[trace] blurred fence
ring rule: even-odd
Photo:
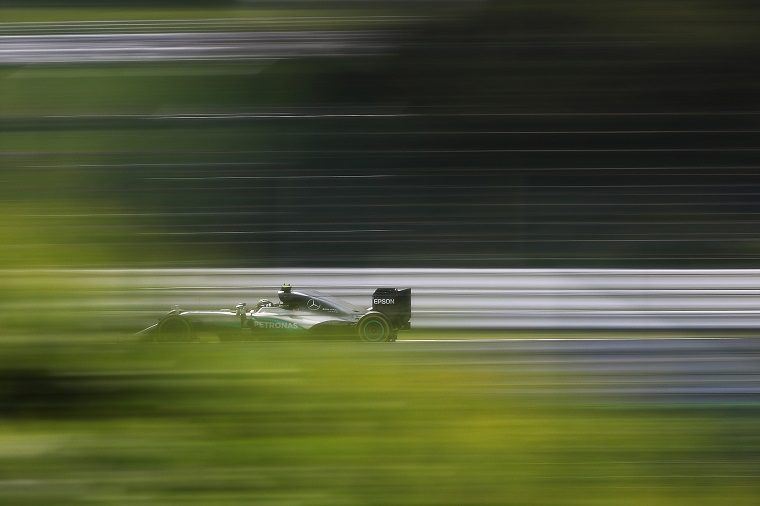
[[[277,288],[285,282],[299,288],[318,289],[368,307],[373,289],[382,286],[409,287],[413,289],[413,326],[417,328],[545,328],[568,329],[617,328],[640,329],[749,328],[760,327],[760,270],[616,270],[570,269],[140,269],[118,270],[4,270],[3,276],[11,286],[26,286],[25,296],[13,298],[3,304],[3,311],[29,311],[30,307],[81,316],[88,326],[100,329],[133,328],[149,322],[176,304],[187,309],[232,307],[239,302],[255,303],[259,298],[276,299]],[[70,297],[60,297],[61,290],[36,298],[34,287],[58,286],[77,291]]]

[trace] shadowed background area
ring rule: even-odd
[[[0,502],[11,504],[447,504],[584,505],[757,504],[760,473],[757,306],[760,133],[760,10],[751,2],[736,0],[567,2],[415,0],[401,1],[106,1],[6,0],[0,10]],[[377,286],[413,287],[413,330],[393,344],[252,342],[140,343],[128,336],[174,304],[210,310],[273,295],[281,282],[327,291],[362,305]]]
[[[0,72],[3,184],[1,189],[3,257],[7,263],[64,266],[207,266],[670,267],[755,267],[757,258],[758,58],[757,11],[747,2],[611,2],[602,7],[582,2],[440,2],[287,2],[277,9],[271,4],[181,4],[62,8],[7,8],[1,25]]]

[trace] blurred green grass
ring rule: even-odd
[[[606,505],[727,504],[754,504],[758,495],[756,407],[728,408],[621,405],[605,400],[562,394],[562,385],[572,379],[545,373],[479,368],[476,364],[400,351],[400,347],[339,344],[260,344],[252,345],[99,345],[3,346],[0,363],[0,502],[11,504],[369,504],[541,504]],[[519,389],[543,384],[555,387],[553,395],[520,396]]]
[[[216,112],[230,110],[238,113],[247,106],[273,106],[279,103],[303,101],[322,90],[313,90],[305,83],[299,83],[299,71],[311,69],[318,73],[327,72],[332,66],[301,63],[279,63],[263,65],[259,63],[182,63],[162,62],[158,63],[105,64],[95,67],[83,65],[52,65],[29,67],[9,65],[0,67],[0,108],[5,116],[70,114],[75,115],[98,114],[155,114]]]

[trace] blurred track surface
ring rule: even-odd
[[[556,395],[560,394],[610,396],[618,400],[653,400],[695,402],[760,402],[760,340],[752,338],[652,339],[581,339],[467,340],[467,332],[461,332],[462,341],[400,341],[394,345],[371,351],[386,353],[404,361],[419,361],[420,366],[455,367],[460,364],[491,372],[496,376],[507,371],[523,378],[543,378],[538,382],[528,381],[519,384],[496,381],[483,386],[483,392],[534,395]]]
[[[331,357],[350,357],[349,363],[374,363],[437,377],[456,376],[458,371],[466,371],[467,378],[480,378],[480,382],[455,385],[457,389],[468,391],[470,395],[495,398],[521,396],[539,401],[564,398],[575,404],[596,400],[613,405],[621,402],[634,403],[760,404],[760,339],[715,337],[691,338],[639,338],[621,339],[598,337],[565,339],[539,338],[517,339],[471,339],[472,332],[462,331],[448,336],[452,339],[401,340],[394,343],[373,344],[345,342],[281,342],[270,341],[212,344],[156,343],[129,343],[116,349],[158,356],[181,356],[186,353],[206,353],[209,358],[208,364],[181,372],[171,369],[126,369],[86,372],[87,377],[110,381],[236,381],[260,377],[263,371],[255,366],[261,355]],[[295,379],[299,377],[299,368],[279,364],[279,377]],[[219,362],[212,357],[231,354],[241,363],[234,367],[219,367]],[[71,356],[93,352],[92,344],[84,348],[75,343],[65,348]]]

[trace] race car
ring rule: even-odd
[[[197,340],[201,334],[215,334],[222,340],[232,339],[351,338],[369,342],[382,342],[395,341],[399,331],[411,329],[411,289],[379,288],[373,292],[370,308],[362,308],[341,299],[313,290],[296,290],[286,283],[278,292],[278,302],[262,299],[250,311],[245,303],[240,303],[234,309],[208,310],[184,310],[176,307],[158,320],[158,322],[136,334],[149,340],[166,341],[188,341]]]

